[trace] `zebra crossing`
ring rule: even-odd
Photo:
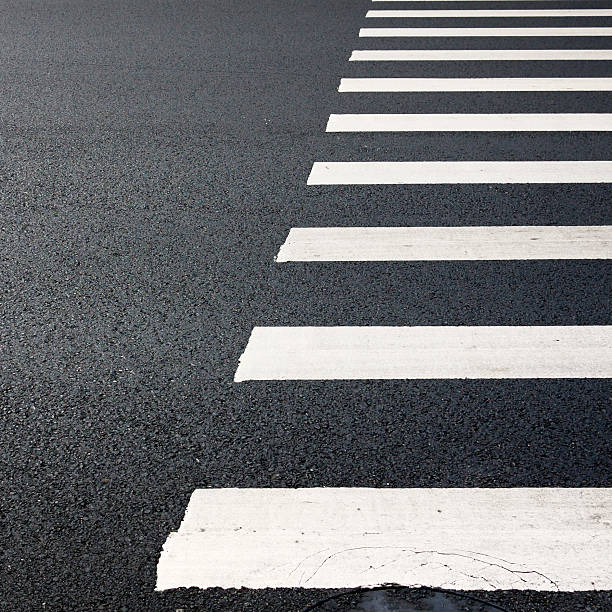
[[[554,184],[569,183],[610,183],[612,179],[612,162],[602,161],[504,161],[394,162],[374,161],[372,162],[315,162],[307,181],[307,185],[406,184],[499,184],[550,183]]]
[[[366,18],[422,18],[441,17],[461,18],[484,17],[512,17],[516,18],[539,17],[607,17],[612,16],[612,9],[558,9],[550,10],[546,9],[496,10],[469,10],[465,9],[459,10],[448,10],[439,9],[435,10],[371,10],[367,12]]]
[[[468,326],[380,327],[258,327],[254,329],[235,375],[235,382],[250,380],[411,379],[498,378],[612,378],[612,326],[540,326],[524,327],[502,326]]]
[[[292,228],[276,258],[277,262],[304,261],[445,261],[567,259],[608,259],[612,251],[612,226],[487,226],[480,227],[380,227]]]
[[[579,113],[569,114],[554,113],[546,114],[539,113],[527,114],[516,114],[334,114],[330,115],[326,129],[327,132],[433,132],[441,131],[454,132],[493,131],[509,132],[568,131],[612,131],[612,114]]]
[[[546,61],[561,61],[576,60],[583,61],[612,60],[612,51],[604,49],[534,49],[530,50],[514,49],[494,49],[488,50],[455,49],[451,50],[407,49],[398,50],[384,49],[373,49],[369,50],[354,50],[348,61],[480,61],[503,61],[508,60],[519,61],[523,60]]]
[[[610,588],[611,568],[603,567],[600,574],[593,574],[593,565],[607,556],[611,542],[609,528],[597,517],[608,500],[606,489],[417,489],[313,488],[309,489],[233,489],[197,490],[193,495],[179,532],[170,536],[161,562],[158,589],[193,585],[258,588],[300,587],[305,588],[350,588],[369,584],[392,583],[436,586],[449,585],[456,589],[475,590],[513,589],[582,590]],[[473,548],[477,536],[478,551]]]
[[[359,37],[406,37],[415,38],[424,37],[428,38],[433,37],[536,37],[607,37],[612,35],[612,27],[550,27],[546,28],[530,27],[498,28],[488,28],[484,27],[474,28],[415,28],[399,27],[397,28],[362,28],[359,33]]]
[[[485,590],[512,589],[550,591],[612,589],[612,573],[606,560],[612,549],[612,494],[609,488],[312,488],[294,489],[195,489],[178,531],[168,535],[158,565],[156,588],[346,588],[387,584]],[[612,325],[469,326],[380,326],[255,326],[238,363],[233,382],[262,381],[472,379],[592,379],[612,377]],[[288,262],[496,261],[559,259],[608,260],[612,258],[612,226],[518,226],[392,227],[292,227],[274,259],[279,266]],[[448,161],[413,160],[391,161],[314,161],[307,180],[307,186],[523,184],[546,185],[610,184],[612,177],[612,160],[479,160]],[[331,114],[325,132],[606,132],[612,127],[612,114],[596,113],[470,114],[377,114],[375,96],[370,114]],[[504,92],[612,92],[612,78],[576,77],[524,78],[341,78],[339,93]],[[611,49],[502,49],[491,50],[397,49],[353,50],[349,62],[483,61],[612,60]],[[361,28],[359,37],[395,38],[484,37],[611,37],[612,27],[563,27],[403,27]],[[498,17],[612,17],[610,9],[412,10],[369,10],[366,19]]]
[[[342,78],[338,92],[496,92],[519,91],[529,92],[594,91],[612,91],[612,78],[578,78],[469,78],[465,79],[453,78]]]

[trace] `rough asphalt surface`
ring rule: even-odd
[[[319,591],[154,591],[156,565],[165,537],[178,527],[194,487],[372,486],[383,487],[611,486],[609,386],[604,380],[392,381],[232,383],[238,358],[254,325],[456,325],[609,324],[610,264],[598,261],[275,264],[273,258],[291,226],[368,225],[610,225],[610,186],[508,186],[306,187],[306,179],[314,160],[610,159],[611,134],[324,134],[331,112],[610,112],[610,93],[337,94],[341,76],[612,76],[610,62],[562,62],[348,63],[352,49],[408,47],[408,41],[359,39],[368,0],[99,0],[5,0],[0,11],[0,610],[188,611],[299,610],[332,593]],[[477,594],[514,611],[612,610],[610,593],[573,594],[501,592]],[[514,39],[503,40],[505,48],[610,48],[612,39]],[[410,39],[411,48],[500,48],[500,39]],[[517,25],[515,19],[464,20],[462,25]],[[567,25],[567,20],[520,19],[520,25]],[[612,25],[612,19],[579,18],[571,25]],[[556,2],[555,7],[607,7],[595,0],[586,3]],[[436,20],[435,26],[457,25],[451,20]],[[401,25],[435,25],[429,19]],[[347,599],[337,610],[354,609]],[[545,1],[529,8],[551,8]]]

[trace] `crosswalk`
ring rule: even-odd
[[[371,162],[315,162],[307,181],[308,185],[406,184],[505,184],[550,183],[554,184],[569,183],[610,183],[612,179],[612,162],[606,161],[503,161],[399,162],[373,161]]]
[[[504,114],[456,114],[331,114],[326,128],[327,132],[463,132],[479,131],[494,132],[583,131],[612,131],[612,114],[596,113],[584,113],[564,114],[560,113]]]
[[[427,2],[431,3],[432,1],[439,2],[455,2],[459,1],[464,2],[490,2],[491,0],[372,0],[372,2],[411,2],[409,3]],[[518,0],[520,2],[524,3],[537,2],[557,2],[560,0]],[[517,0],[492,0],[496,2],[512,2],[516,3]],[[577,2],[581,0],[565,0],[571,2]]]
[[[439,2],[455,2],[459,1],[464,2],[490,2],[491,0],[372,0],[372,2],[411,2],[409,3],[427,2],[431,3],[432,1]],[[531,2],[557,2],[560,0],[518,0],[520,2],[530,3]],[[517,0],[493,0],[495,2],[512,2],[516,3]],[[581,0],[565,0],[571,2],[577,2]]]
[[[352,380],[385,379],[552,378],[612,378],[612,326],[492,326],[357,327],[255,327],[235,375],[235,382],[250,380]]]
[[[482,227],[356,227],[292,228],[276,258],[277,262],[301,261],[305,262],[322,261],[444,261],[507,260],[612,259],[612,226],[486,226]]]
[[[513,27],[493,28],[481,27],[473,28],[469,27],[453,28],[421,28],[399,27],[389,28],[362,28],[359,33],[359,37],[399,37],[422,38],[440,37],[444,38],[453,37],[577,37],[607,37],[612,35],[612,27]]]
[[[612,78],[585,78],[577,77],[575,78],[424,78],[342,78],[338,90],[340,92],[514,92],[552,92],[575,91],[612,91]]]
[[[612,546],[612,488],[319,488],[300,489],[195,489],[178,531],[168,535],[158,565],[156,588],[346,588],[387,584],[485,590],[583,591],[612,588],[612,574],[608,561]],[[606,379],[612,377],[612,325],[411,325],[255,326],[238,363],[233,382],[268,381],[515,379]],[[612,260],[612,225],[478,225],[472,226],[291,227],[274,260],[278,266],[293,262],[415,262],[488,261],[591,260]],[[612,180],[612,161],[601,159],[480,159],[476,159],[314,160],[307,181],[307,186],[343,186],[462,185],[562,185],[609,184]],[[343,94],[511,92],[612,92],[612,78],[575,75],[560,77],[444,77],[443,62],[470,61],[612,61],[612,49],[567,49],[557,42],[553,48],[515,49],[456,49],[382,48],[353,50],[349,62],[402,62],[442,62],[436,78],[375,77],[341,78],[338,91]],[[571,133],[612,131],[612,113],[567,113],[379,113],[375,94],[368,113],[330,114],[326,129],[327,133],[408,133],[473,132]],[[585,39],[612,36],[612,26],[515,27],[461,27],[464,18],[612,18],[612,8],[549,8],[373,9],[364,16],[368,19],[458,19],[458,27],[365,27],[358,32],[362,38],[431,39],[433,46],[443,47],[445,38],[581,37]]]
[[[159,569],[158,589],[169,589],[183,586],[237,588],[350,588],[370,584],[393,583],[433,586],[448,585],[460,590],[535,589],[548,591],[607,589],[612,581],[612,569],[605,563],[596,574],[592,570],[597,561],[605,559],[612,543],[611,531],[600,514],[610,500],[606,489],[426,489],[314,488],[306,489],[235,489],[195,490],[180,529],[167,540]]]
[[[368,50],[354,50],[348,61],[481,61],[523,61],[527,60],[540,61],[601,61],[612,60],[612,50],[600,49],[533,49],[529,50],[515,49],[454,49],[450,50],[438,49],[433,50],[427,49],[372,49]]]
[[[434,17],[459,18],[490,17],[512,17],[516,18],[541,17],[612,17],[612,9],[538,9],[482,10],[478,9],[474,10],[463,9],[459,10],[449,10],[437,9],[435,10],[371,10],[367,12],[366,18],[430,18]]]

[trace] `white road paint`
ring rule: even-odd
[[[612,376],[612,326],[456,326],[388,327],[374,326],[330,327],[255,327],[235,373],[235,382],[250,380],[340,380],[395,379],[604,378]]]
[[[611,17],[612,9],[591,8],[589,9],[516,9],[504,10],[482,9],[471,10],[467,9],[455,10],[440,9],[436,10],[369,10],[366,15],[367,18],[478,18],[499,18],[510,17],[514,18],[529,17]]]
[[[460,2],[491,2],[492,0],[376,0],[372,0],[372,2],[408,2],[412,3],[421,2],[437,2],[451,2],[455,3]],[[556,2],[559,0],[494,0],[492,1],[499,2],[511,2],[518,3],[539,2],[543,2],[552,1]],[[576,2],[582,0],[563,0],[566,2]]]
[[[590,77],[515,78],[391,78],[342,78],[338,91],[343,92],[490,92],[506,92],[510,91],[529,92],[556,91],[612,91],[612,77]]]
[[[353,50],[349,61],[486,61],[502,61],[506,60],[517,61],[547,61],[554,60],[561,61],[574,60],[579,61],[612,60],[612,50],[606,49],[567,49],[563,50],[541,49],[526,50],[518,49],[472,50],[445,50],[441,49],[435,50],[383,50]]]
[[[609,562],[612,545],[612,488],[413,488],[374,488],[230,489],[195,489],[178,532],[171,533],[163,547],[157,570],[157,591],[183,587],[214,588],[351,588],[392,583],[410,586],[446,587],[461,590],[499,590],[576,591],[605,590],[612,589],[612,566]]]
[[[418,261],[477,260],[592,259],[612,259],[612,226],[487,226],[483,227],[350,227],[292,228],[276,259],[277,262],[301,261]]]
[[[359,37],[553,37],[591,37],[612,36],[612,27],[541,27],[503,28],[473,28],[469,27],[461,28],[362,28],[359,33]]]
[[[315,162],[308,179],[308,185],[402,184],[474,184],[501,183],[505,184],[550,183],[612,183],[612,161],[467,161],[381,162]]]
[[[596,113],[574,114],[534,114],[354,114],[330,115],[326,130],[328,132],[392,132],[413,131],[417,132],[446,131],[576,131],[612,131],[612,114]]]

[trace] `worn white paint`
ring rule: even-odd
[[[399,28],[362,28],[359,33],[359,37],[535,37],[599,37],[612,35],[612,27],[539,27],[499,28],[474,28],[470,27],[460,28]]]
[[[531,92],[554,91],[612,91],[612,78],[606,77],[587,77],[519,78],[402,78],[390,77],[388,78],[342,78],[338,91],[343,92],[490,92],[506,92],[510,91]]]
[[[501,183],[505,184],[550,183],[608,183],[612,181],[612,161],[433,161],[429,162],[315,162],[307,181],[309,185],[393,184],[474,184]]]
[[[482,114],[331,114],[325,131],[330,132],[393,132],[412,131],[416,132],[447,131],[573,131],[612,131],[612,114],[602,113],[567,114],[542,113],[522,114]]]
[[[235,373],[235,381],[258,380],[409,379],[585,378],[612,378],[612,326],[439,326],[405,327],[356,326],[330,327],[255,327]]]
[[[482,227],[348,227],[292,228],[276,259],[278,262],[301,261],[428,261],[473,260],[612,259],[612,226],[486,226]]]
[[[517,49],[473,50],[468,49],[454,50],[439,49],[431,50],[406,49],[401,50],[375,49],[371,50],[353,50],[349,61],[507,61],[563,61],[572,60],[579,61],[612,60],[612,49],[533,49],[529,50]]]
[[[419,2],[455,2],[453,3],[462,2],[489,2],[493,1],[497,3],[498,2],[512,2],[516,3],[537,2],[543,2],[552,1],[557,2],[560,0],[371,0],[374,2],[408,2],[412,3]],[[583,0],[562,0],[568,2],[574,2],[581,1]]]
[[[442,9],[432,10],[369,10],[366,15],[367,18],[482,18],[521,18],[580,17],[611,17],[612,9],[590,8],[591,9],[509,9],[479,9],[473,10],[469,9],[451,10]]]
[[[612,489],[606,488],[432,488],[339,488],[261,489],[195,489],[178,532],[172,533],[165,542],[157,568],[157,590],[185,587],[213,588],[351,588],[391,583],[412,586],[446,587],[461,590],[499,590],[576,591],[612,589],[612,565],[609,561],[612,548]]]

